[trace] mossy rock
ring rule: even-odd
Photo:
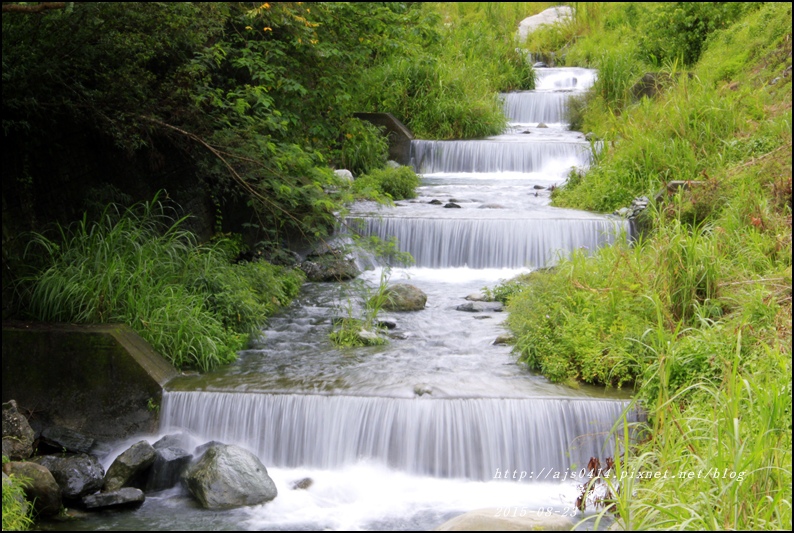
[[[412,285],[402,283],[391,285],[384,291],[385,301],[382,305],[382,309],[390,311],[415,311],[424,309],[427,299],[427,295],[418,288]],[[370,306],[375,303],[375,298],[370,300]]]

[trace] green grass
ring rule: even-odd
[[[194,235],[181,227],[185,219],[173,219],[156,197],[152,202],[137,205],[125,210],[111,204],[97,223],[85,219],[69,227],[58,226],[55,236],[34,233],[25,255],[31,271],[23,277],[18,288],[20,312],[29,318],[47,322],[97,323],[121,322],[129,325],[178,368],[195,368],[205,371],[234,360],[237,352],[245,346],[249,335],[255,333],[269,315],[296,295],[303,280],[302,274],[260,261],[234,264],[231,260],[239,249],[225,237],[200,246]]]
[[[390,112],[404,122],[418,138],[451,139],[478,138],[501,133],[506,125],[498,92],[534,88],[534,72],[523,54],[516,49],[515,32],[519,21],[540,7],[526,3],[497,3],[475,2],[462,4],[428,3],[420,6],[429,27],[415,30],[431,32],[434,38],[425,40],[423,47],[411,47],[362,73],[359,107],[362,111]]]
[[[576,253],[553,270],[534,273],[505,290],[518,357],[556,382],[576,380],[609,386],[634,386],[636,403],[648,412],[648,422],[637,428],[640,439],[615,452],[622,472],[667,472],[676,479],[626,479],[614,490],[618,521],[628,529],[791,529],[791,444],[791,76],[791,56],[791,4],[766,3],[738,8],[713,5],[691,7],[706,10],[716,23],[701,35],[695,26],[668,43],[659,37],[686,23],[686,9],[667,27],[648,28],[674,5],[640,6],[635,4],[601,4],[581,16],[590,22],[577,21],[532,37],[530,44],[554,46],[567,63],[599,68],[599,80],[577,113],[582,128],[606,140],[591,169],[554,193],[555,205],[610,212],[642,194],[652,197],[671,180],[696,180],[702,183],[668,197],[649,211],[650,231],[631,247],[619,243],[588,257]],[[644,72],[662,73],[664,82],[656,97],[637,99],[629,89]],[[669,48],[652,54],[654,42]]]

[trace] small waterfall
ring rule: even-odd
[[[535,90],[542,91],[548,90],[575,89],[578,91],[584,91],[593,86],[597,77],[597,73],[595,70],[582,68],[569,68],[540,68],[535,70],[536,76],[536,83]]]
[[[523,91],[503,94],[504,111],[508,121],[516,123],[565,123],[565,111],[571,92],[547,92]]]
[[[418,267],[445,268],[467,266],[471,268],[537,268],[549,266],[556,262],[560,254],[567,256],[572,250],[581,249],[593,251],[602,246],[613,243],[622,231],[628,232],[626,221],[601,218],[561,219],[510,219],[446,218],[369,217],[360,219],[364,225],[359,229],[363,235],[374,235],[385,240],[392,236],[396,237],[400,251],[411,253]]]
[[[448,172],[486,173],[491,172],[521,172],[525,173],[540,172],[550,163],[557,165],[565,163],[572,167],[584,167],[590,164],[592,153],[588,142],[512,142],[500,140],[454,141],[424,141],[412,141],[411,147],[413,166],[417,172],[426,174]]]
[[[370,397],[275,394],[187,392],[166,392],[163,398],[161,428],[166,431],[185,429],[209,439],[238,443],[254,451],[269,466],[285,467],[308,466],[325,469],[339,468],[364,460],[379,462],[397,470],[438,477],[489,480],[508,471],[528,472],[524,481],[535,479],[554,481],[553,472],[566,473],[570,468],[582,468],[592,456],[602,457],[614,455],[615,445],[607,438],[612,426],[627,406],[627,402],[610,400],[468,398],[427,400]]]

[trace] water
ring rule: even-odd
[[[589,166],[594,148],[580,133],[566,130],[564,111],[568,98],[592,85],[596,73],[586,69],[539,69],[538,90],[503,95],[510,126],[502,135],[475,141],[414,141],[412,148],[414,166],[423,176],[418,198],[389,208],[365,203],[355,207],[348,223],[367,236],[397,237],[399,249],[411,253],[417,262],[412,268],[376,268],[347,283],[307,283],[297,301],[265,327],[262,337],[232,365],[202,376],[183,376],[170,383],[162,403],[161,434],[185,430],[197,445],[213,439],[246,447],[262,459],[279,489],[279,497],[265,505],[220,512],[201,511],[179,488],[150,495],[140,509],[131,512],[95,514],[77,524],[84,529],[117,529],[428,530],[463,512],[486,507],[529,514],[550,508],[557,513],[573,513],[583,466],[591,456],[614,456],[616,443],[607,436],[629,402],[626,395],[589,387],[574,388],[553,384],[518,364],[508,345],[493,343],[504,330],[505,313],[495,309],[474,314],[456,309],[471,295],[523,272],[552,265],[575,249],[591,251],[625,237],[625,223],[610,217],[550,207],[550,190],[564,182],[570,170]],[[380,318],[396,323],[387,346],[350,349],[336,348],[328,338],[335,318],[357,314],[373,287],[386,278],[391,282],[413,283],[428,295],[424,311],[382,313]],[[307,490],[292,490],[293,482],[309,477],[313,483]],[[107,458],[105,467],[128,443],[119,443],[118,451]]]

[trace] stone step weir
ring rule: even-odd
[[[337,469],[363,461],[372,461],[403,472],[446,478],[462,478],[482,481],[502,478],[508,472],[525,472],[524,481],[552,481],[556,472],[563,476],[585,465],[590,457],[613,456],[616,444],[609,437],[613,425],[627,407],[629,402],[616,400],[475,398],[438,399],[404,399],[379,397],[217,392],[168,392],[164,397],[162,412],[162,431],[185,429],[208,438],[240,445],[254,451],[267,466]]]

